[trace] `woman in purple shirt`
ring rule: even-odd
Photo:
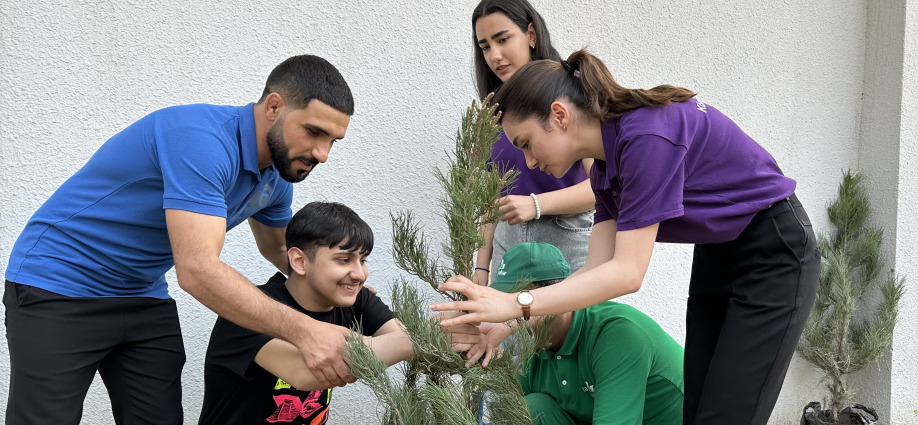
[[[647,90],[626,89],[617,83],[601,60],[581,50],[564,62],[534,61],[517,72],[496,95],[506,136],[525,156],[528,166],[562,176],[578,158],[596,159],[589,178],[596,197],[595,222],[586,265],[561,283],[529,292],[508,294],[475,285],[461,277],[453,277],[439,289],[463,292],[469,300],[432,306],[436,310],[464,310],[470,313],[443,323],[447,325],[468,322],[501,322],[519,316],[557,314],[587,307],[640,289],[655,242],[695,243],[687,312],[684,424],[767,424],[796,345],[813,304],[819,276],[819,255],[810,221],[793,193],[796,183],[782,174],[773,157],[721,112],[697,99],[691,90],[666,85]]]
[[[593,220],[594,199],[587,177],[587,172],[594,161],[589,158],[576,162],[568,172],[554,176],[527,168],[523,154],[512,146],[502,133],[491,154],[492,163],[504,170],[514,169],[520,172],[515,184],[501,193],[500,202],[501,221],[495,226],[488,226],[482,229],[486,244],[478,251],[473,279],[477,284],[488,285],[491,266],[497,268],[506,249],[518,243],[533,241],[551,243],[560,249],[574,271],[584,266]],[[475,48],[475,72],[479,97],[483,99],[522,67],[532,60],[549,59],[560,61],[560,56],[551,44],[550,35],[541,16],[526,0],[483,0],[476,7],[472,14]]]

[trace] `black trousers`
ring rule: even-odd
[[[814,302],[819,280],[820,259],[811,223],[796,197],[792,196],[759,213],[736,240],[727,243],[695,245],[687,314],[687,332],[684,363],[685,384],[684,425],[765,425],[775,405],[794,351]]]
[[[6,308],[5,320],[11,367],[10,389],[5,421],[7,425],[46,424],[80,424],[83,401],[96,372],[100,374],[111,398],[115,424],[182,424],[182,415],[180,378],[185,356],[175,301],[171,299],[137,298],[100,298],[66,297],[34,287],[6,281],[3,301]]]

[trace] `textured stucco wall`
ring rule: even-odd
[[[901,0],[867,2],[865,70],[858,167],[867,178],[866,184],[873,208],[873,217],[884,229],[884,258],[891,263],[897,240],[896,218],[899,213],[897,197],[899,193],[899,138],[902,82],[903,29],[905,1]],[[889,418],[890,382],[891,377],[889,373],[891,355],[887,353],[861,371],[852,374],[850,380],[857,393],[855,400],[859,403],[875,407],[884,419]],[[867,298],[873,303],[878,303],[881,297],[879,291],[875,291]],[[862,308],[858,313],[862,316],[872,313],[869,308]]]
[[[431,168],[443,163],[462,112],[472,99],[470,12],[476,1],[299,2],[284,0],[270,4],[238,1],[216,3],[75,2],[25,0],[0,2],[0,200],[0,272],[4,271],[11,246],[30,214],[112,134],[150,111],[170,105],[195,102],[242,104],[257,99],[269,69],[290,55],[307,52],[322,55],[338,66],[351,85],[358,105],[346,138],[333,149],[330,161],[296,187],[295,206],[311,200],[334,200],[353,206],[376,230],[379,242],[370,262],[371,282],[386,295],[389,281],[398,274],[390,260],[389,210],[414,209],[433,235],[442,235]],[[655,0],[633,3],[535,0],[562,55],[585,46],[604,59],[622,84],[638,88],[667,83],[693,88],[707,102],[727,113],[776,157],[785,172],[798,180],[797,194],[808,207],[817,230],[826,225],[824,207],[833,196],[842,169],[857,165],[864,59],[865,4],[861,1],[708,2]],[[690,260],[689,246],[658,246],[643,290],[625,299],[653,316],[680,341],[684,341],[684,308]],[[195,422],[201,401],[203,356],[214,315],[178,288],[170,273],[171,291],[179,304],[188,360],[183,375],[186,422]],[[818,375],[804,362],[794,361],[772,421],[777,424],[793,423],[805,401],[819,398]],[[258,284],[273,272],[256,253],[250,233],[244,226],[229,233],[222,258]],[[332,423],[375,423],[376,401],[363,386],[336,389]],[[84,424],[111,423],[107,394],[97,380],[86,399]],[[9,366],[6,344],[0,346],[0,409],[5,410]],[[914,255],[914,246],[900,245],[896,252]]]
[[[901,304],[900,317],[894,338],[891,359],[890,424],[918,425],[918,362],[918,241],[914,227],[914,218],[918,212],[918,4],[912,1],[904,6],[904,40],[902,68],[900,152],[898,160],[900,171],[898,182],[897,208],[899,212],[897,220],[895,255],[898,274],[907,278],[907,291]]]

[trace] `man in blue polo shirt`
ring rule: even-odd
[[[339,353],[344,341],[344,328],[316,321],[269,298],[219,258],[226,232],[247,219],[262,255],[282,271],[288,272],[284,232],[291,215],[292,182],[302,181],[317,164],[325,162],[334,141],[344,137],[354,106],[349,86],[334,66],[320,57],[305,55],[288,58],[271,72],[259,102],[240,107],[208,105],[175,106],[150,113],[112,137],[34,213],[14,245],[5,277],[6,330],[12,366],[6,424],[80,423],[83,399],[97,370],[110,393],[115,423],[182,424],[180,376],[185,357],[175,302],[170,298],[164,273],[175,265],[179,285],[214,312],[244,327],[288,341],[298,348],[311,372],[326,385],[335,386],[354,381]]]

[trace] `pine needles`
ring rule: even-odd
[[[498,222],[498,214],[496,201],[501,189],[514,181],[518,172],[501,173],[489,165],[489,157],[499,131],[497,123],[496,105],[487,106],[490,96],[480,105],[474,102],[467,110],[457,134],[453,152],[449,155],[449,167],[447,172],[437,169],[434,174],[444,193],[440,201],[442,216],[447,225],[449,239],[441,246],[443,254],[450,262],[449,266],[440,265],[440,256],[432,256],[430,250],[431,246],[411,212],[402,212],[392,216],[394,256],[397,264],[400,268],[426,282],[434,289],[452,275],[472,276],[474,253],[483,245],[484,240],[479,231],[480,225]],[[462,299],[461,294],[443,293],[450,300]]]
[[[863,186],[863,175],[846,172],[839,189],[839,196],[828,208],[829,219],[837,231],[832,235],[819,235],[818,245],[822,255],[820,283],[815,304],[797,348],[798,352],[824,372],[826,384],[830,394],[828,406],[834,420],[838,421],[838,412],[851,402],[854,391],[845,376],[862,369],[882,355],[891,343],[898,312],[898,304],[904,290],[904,279],[896,277],[893,270],[886,271],[881,255],[882,230],[868,222],[871,212],[869,199]],[[882,298],[876,303],[870,303],[872,293],[878,284]],[[873,314],[854,315],[858,309],[866,309]]]
[[[379,361],[357,333],[353,332],[346,345],[346,357],[351,367],[351,372],[373,391],[384,410],[383,423],[389,425],[403,425],[441,423],[463,425],[478,425],[477,415],[480,398],[484,393],[490,395],[487,412],[493,425],[531,425],[532,423],[516,374],[524,369],[524,364],[539,348],[546,347],[550,339],[550,320],[537,327],[530,327],[525,321],[519,320],[514,334],[504,343],[502,356],[492,359],[487,369],[478,364],[465,368],[465,359],[450,349],[450,340],[437,321],[424,316],[426,303],[422,301],[416,289],[403,279],[394,285],[393,300],[396,315],[403,324],[415,348],[415,357],[403,364],[404,382],[396,383],[387,375],[385,364]]]
[[[393,284],[393,310],[415,347],[415,356],[401,366],[404,382],[394,383],[386,373],[385,367],[356,335],[348,341],[346,355],[353,373],[375,393],[383,409],[382,418],[384,424],[410,425],[431,424],[479,425],[478,414],[482,394],[490,398],[488,414],[493,425],[532,425],[516,374],[522,369],[521,363],[549,342],[550,323],[534,329],[525,321],[518,321],[517,331],[504,344],[502,357],[492,358],[487,369],[477,363],[466,369],[463,355],[452,351],[449,337],[437,320],[427,317],[428,305],[410,280],[402,279]],[[494,105],[488,107],[489,97],[480,105],[474,103],[467,110],[457,133],[454,150],[449,155],[448,171],[435,170],[435,176],[443,191],[442,216],[447,225],[449,240],[440,244],[442,253],[436,254],[414,215],[406,211],[392,215],[394,258],[398,266],[434,290],[451,275],[472,276],[474,253],[485,243],[478,230],[483,224],[496,223],[498,216],[496,200],[502,188],[512,183],[517,172],[501,173],[487,162],[499,131]],[[451,300],[462,300],[461,294],[436,292]]]

